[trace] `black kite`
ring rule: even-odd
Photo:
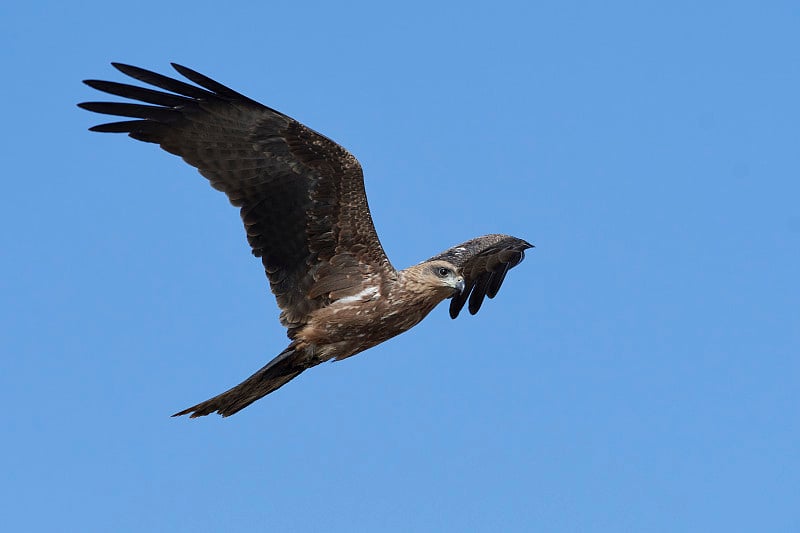
[[[368,207],[361,166],[354,156],[335,142],[283,114],[246,97],[184,66],[172,66],[193,85],[133,66],[112,63],[122,73],[168,92],[108,81],[86,80],[87,85],[103,92],[150,104],[94,102],[78,104],[89,111],[136,119],[97,125],[91,131],[125,133],[134,139],[158,144],[165,150],[183,158],[239,207],[252,253],[261,259],[281,312],[280,321],[287,328],[290,345],[260,370],[232,389],[174,415],[203,416],[215,412],[228,417],[288,382],[305,370],[327,360],[341,360],[368,349],[413,327],[444,299],[451,298],[450,315],[455,318],[468,300],[469,313],[476,314],[486,296],[495,297],[509,269],[521,262],[530,243],[511,236],[494,234],[476,238],[454,247],[422,263],[400,271],[394,269],[380,244]]]

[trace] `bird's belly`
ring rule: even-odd
[[[431,309],[418,308],[411,310],[381,305],[368,305],[374,302],[359,302],[358,305],[334,305],[318,310],[309,322],[298,335],[302,340],[316,346],[318,354],[325,360],[333,358],[340,359],[346,358],[372,347],[406,331],[421,321]]]

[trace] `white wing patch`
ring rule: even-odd
[[[367,301],[375,299],[379,296],[379,287],[375,286],[371,286],[364,289],[358,293],[354,295],[343,297],[336,301],[336,303],[350,303],[354,302]]]

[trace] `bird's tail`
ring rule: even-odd
[[[284,385],[314,364],[309,361],[302,350],[297,350],[291,345],[273,359],[269,363],[242,382],[229,390],[201,403],[177,413],[171,416],[179,416],[190,414],[190,418],[200,417],[216,412],[225,417],[232,415],[259,399]]]

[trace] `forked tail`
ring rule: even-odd
[[[308,363],[302,351],[296,351],[293,346],[289,346],[265,366],[236,386],[208,400],[177,413],[171,416],[179,416],[190,414],[190,418],[200,417],[216,412],[225,417],[232,415],[259,399],[279,388],[313,365]]]

